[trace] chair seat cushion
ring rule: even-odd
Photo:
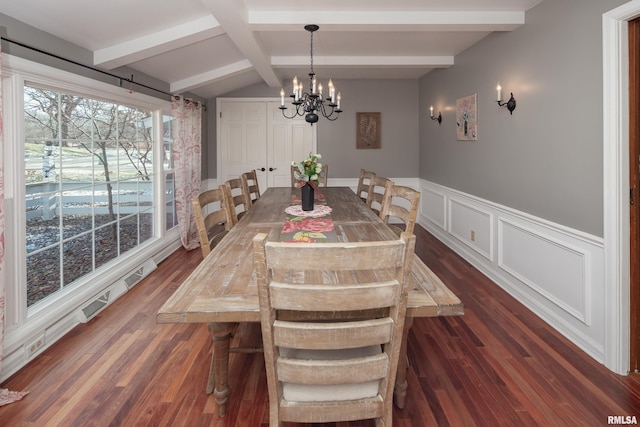
[[[301,402],[316,401],[354,400],[372,397],[378,395],[379,384],[379,380],[375,380],[362,383],[356,383],[329,385],[324,385],[302,384],[286,382],[283,383],[283,396],[284,400]],[[350,349],[328,350],[305,350],[285,348],[280,348],[280,355],[287,358],[313,360],[329,360],[346,359],[371,356],[381,353],[382,350],[379,344],[370,346]]]

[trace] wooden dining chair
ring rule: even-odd
[[[376,175],[374,172],[365,170],[366,169],[361,169],[360,172],[356,194],[357,194],[365,204],[367,201],[368,193],[371,182],[375,179]]]
[[[249,196],[249,201],[252,206],[260,197],[260,193],[256,170],[254,168],[252,171],[243,173],[241,176],[245,190]]]
[[[322,171],[319,178],[319,186],[327,187],[328,185],[328,164],[323,163],[322,166]]]
[[[229,205],[221,186],[220,188],[205,191],[201,193],[196,197],[192,198],[192,205],[203,257],[204,259],[226,234],[230,230],[232,223],[230,218]]]
[[[384,197],[384,193],[389,185],[393,185],[393,181],[392,181],[387,178],[375,176],[371,181],[368,191],[366,203],[378,216],[380,214],[380,210],[382,206],[382,202]]]
[[[242,179],[240,177],[232,179],[226,181],[223,185],[225,196],[229,202],[231,221],[232,225],[235,225],[249,210],[251,206],[248,191],[244,184]]]
[[[376,426],[391,426],[394,388],[407,304],[407,285],[410,274],[416,237],[405,232],[399,240],[318,244],[267,242],[267,234],[259,233],[253,240],[254,258],[259,300],[264,353],[269,397],[270,427],[281,427],[283,422],[322,423],[376,418]]]
[[[322,186],[326,187],[328,182],[328,164],[322,164],[322,172],[320,176],[318,182],[319,186]],[[295,178],[295,173],[298,169],[297,165],[291,165],[290,173],[291,179],[291,187],[294,188],[296,187],[299,180]]]
[[[296,170],[298,169],[297,165],[292,164],[290,168],[291,186],[293,188],[297,187],[298,180],[296,179],[295,174]]]
[[[242,188],[242,180],[238,178],[226,182],[217,189],[205,191],[192,199],[196,224],[200,240],[200,245],[204,259],[238,221],[234,203],[242,204],[246,207],[246,199],[244,191],[233,196],[232,189]],[[207,394],[212,393],[214,388],[215,359],[212,352],[207,387]],[[261,347],[240,347],[230,348],[229,352],[256,352],[261,351]]]
[[[403,230],[394,224],[389,224],[390,218],[397,218],[403,221],[405,229],[408,233],[413,233],[419,206],[421,193],[409,187],[392,184],[385,189],[382,205],[379,216],[384,222],[388,224],[391,229],[399,236]]]

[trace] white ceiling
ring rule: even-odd
[[[212,98],[261,81],[274,88],[275,97],[284,81],[288,91],[290,79],[295,75],[306,80],[310,64],[310,38],[303,25],[316,24],[321,27],[314,35],[314,68],[321,81],[332,78],[339,88],[341,79],[362,78],[419,78],[433,69],[452,66],[456,55],[494,31],[511,31],[525,23],[525,11],[543,0],[324,0],[316,2],[286,0],[0,0],[0,12],[94,52],[94,66],[110,71],[126,66],[169,83],[171,93],[190,92],[204,98]]]

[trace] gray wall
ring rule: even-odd
[[[420,108],[423,113],[420,122],[420,156],[419,177],[561,224],[599,236],[603,235],[602,37],[601,24],[603,13],[623,4],[625,0],[546,0],[526,13],[526,25],[512,32],[492,34],[456,57],[454,66],[429,73],[420,80]],[[474,93],[478,93],[478,141],[456,141],[455,99]],[[504,99],[513,91],[518,106],[511,117],[506,109],[497,107],[495,87],[500,81]],[[443,124],[439,126],[427,118],[430,104],[443,112]]]
[[[418,176],[418,80],[336,80],[335,82],[342,96],[342,107],[344,111],[336,121],[331,122],[321,117],[317,124],[318,128],[318,151],[323,157],[323,162],[330,165],[329,178],[357,178],[361,167],[375,171],[378,175],[398,178]],[[356,112],[381,112],[381,149],[356,149]],[[223,97],[262,97],[279,98],[279,90],[260,84],[226,94]],[[216,150],[212,128],[215,124],[215,115],[209,118],[209,153]],[[325,82],[323,73],[319,71],[317,76]],[[207,101],[209,106],[215,105],[215,99]],[[209,178],[215,177],[209,167]]]

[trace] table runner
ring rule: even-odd
[[[301,211],[301,196],[298,194],[293,194],[291,198],[291,206],[285,210],[286,216],[280,237],[280,241],[287,242],[311,243],[334,242],[338,242],[338,238],[331,215],[331,208],[327,206],[324,194],[320,193],[314,193],[314,211]]]

